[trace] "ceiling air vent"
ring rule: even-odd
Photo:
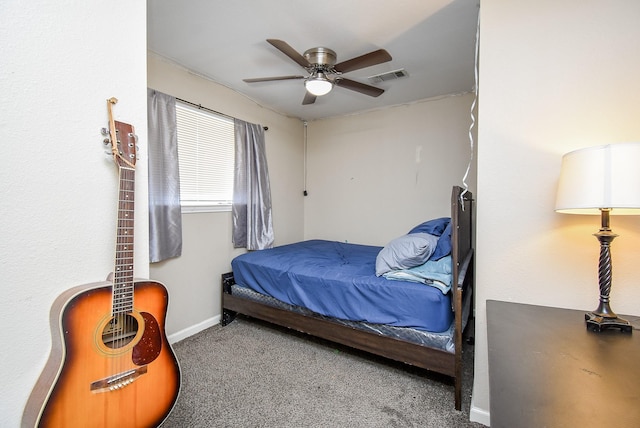
[[[369,83],[378,83],[391,80],[408,77],[409,76],[408,72],[404,69],[399,69],[393,71],[387,72],[380,74],[368,77]]]

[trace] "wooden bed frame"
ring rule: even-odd
[[[472,314],[473,270],[472,226],[472,192],[464,192],[462,188],[453,186],[451,201],[453,281],[452,296],[455,315],[455,329],[454,334],[455,354],[400,339],[358,329],[317,317],[292,312],[270,306],[231,294],[231,287],[234,283],[233,273],[222,274],[222,303],[223,309],[222,326],[229,324],[239,313],[354,348],[397,361],[443,374],[452,378],[455,386],[455,408],[461,411],[463,310],[465,303],[469,309],[468,314]]]

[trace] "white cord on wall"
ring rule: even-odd
[[[470,146],[470,157],[468,165],[462,180],[464,191],[460,194],[461,202],[464,196],[468,191],[469,186],[466,181],[470,172],[474,155],[474,140],[472,131],[476,122],[474,111],[476,106],[478,95],[478,68],[479,46],[480,16],[480,12],[478,14],[475,43],[474,72],[474,98],[470,110],[471,122],[468,133]],[[460,206],[464,207],[463,202]]]

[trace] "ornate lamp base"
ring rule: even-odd
[[[610,251],[610,245],[614,238],[618,236],[612,232],[609,226],[609,215],[611,210],[608,208],[601,208],[601,228],[598,233],[594,234],[600,243],[599,270],[598,268],[599,278],[600,299],[598,308],[591,312],[585,314],[586,325],[588,330],[596,332],[601,332],[606,329],[619,328],[621,332],[632,333],[632,327],[628,321],[618,317],[610,307],[610,294],[612,278],[612,267]]]
[[[612,318],[603,316],[591,312],[585,314],[585,318],[587,329],[596,332],[601,332],[607,329],[619,329],[625,333],[632,333],[632,327],[628,321],[624,319],[617,317]]]

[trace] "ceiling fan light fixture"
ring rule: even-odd
[[[321,96],[326,94],[330,92],[333,86],[333,84],[322,72],[318,72],[309,77],[305,82],[305,87],[308,92],[316,96]]]

